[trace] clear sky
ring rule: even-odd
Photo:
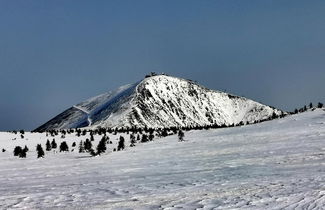
[[[138,0],[54,0],[0,0],[0,130],[32,129],[37,127],[74,104],[122,85],[135,82],[143,78],[145,74],[152,71],[163,72],[176,76],[196,80],[203,85],[213,89],[223,90],[286,110],[292,110],[310,102],[325,101],[325,0],[319,0],[276,0],[253,0],[247,1],[235,0],[150,0],[146,1]]]

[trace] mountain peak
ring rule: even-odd
[[[202,86],[191,80],[179,78],[162,74],[157,75],[152,73],[137,83],[122,86],[116,90],[108,92],[92,98],[73,106],[38,128],[35,131],[41,131],[53,129],[64,129],[86,127],[94,128],[99,127],[119,128],[124,127],[143,127],[154,128],[196,126],[202,126],[214,124],[224,125],[236,124],[240,122],[252,122],[266,119],[274,114],[279,115],[283,112],[273,108],[248,99],[219,91],[211,90]]]

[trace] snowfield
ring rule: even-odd
[[[41,143],[44,149],[46,139],[54,139],[38,133],[26,133],[25,138],[9,133],[0,133],[0,149],[4,148],[8,151],[0,153],[0,209],[325,209],[325,110],[317,109],[308,112],[258,124],[231,128],[185,132],[185,142],[178,142],[176,135],[158,139],[148,143],[140,144],[119,152],[108,152],[98,157],[91,157],[87,154],[80,154],[76,151],[67,153],[46,152],[44,159],[37,159],[35,149],[36,143]],[[25,160],[13,156],[13,148],[18,145],[22,146],[27,145],[30,149]],[[71,151],[71,144],[75,141],[78,145],[80,140],[85,140],[85,136],[77,137],[72,134],[63,139],[55,137],[58,144],[63,140],[67,141]],[[110,151],[114,148],[119,134],[115,136],[110,134],[109,138],[115,142],[108,145]],[[97,142],[101,137],[95,136]],[[127,134],[121,134],[128,138]]]

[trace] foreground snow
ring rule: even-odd
[[[118,152],[110,153],[99,157],[89,158],[86,154],[70,153],[63,154],[47,152],[45,159],[36,159],[35,144],[40,143],[45,144],[46,139],[45,134],[26,134],[27,140],[10,140],[18,135],[0,133],[0,148],[6,148],[8,152],[0,153],[0,209],[7,209],[125,209],[284,209],[324,209],[325,202],[325,111],[317,110],[277,120],[249,126],[205,131],[193,131],[185,133],[186,142],[178,142],[176,136],[170,136]],[[26,159],[18,159],[12,155],[13,146],[28,144],[31,150]],[[71,147],[72,140],[78,142],[81,138],[67,135],[66,139]],[[114,140],[118,136],[109,136]],[[96,136],[96,141],[101,137]]]

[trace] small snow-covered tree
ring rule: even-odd
[[[168,134],[167,129],[164,128],[161,133],[162,138],[163,137],[166,137]]]
[[[184,141],[184,137],[185,135],[183,131],[181,130],[179,130],[178,133],[178,137],[179,141]]]
[[[86,139],[85,143],[84,141],[84,148],[86,151],[90,151],[88,150],[92,149],[92,144],[90,140],[89,139]]]
[[[106,147],[106,138],[104,135],[97,146],[97,154],[100,154],[105,152],[107,148]]]
[[[149,141],[152,141],[154,138],[154,129],[149,129],[149,137],[148,135]]]
[[[28,152],[24,149],[23,148],[19,154],[19,158],[26,158],[27,153]]]
[[[47,140],[46,145],[46,151],[51,151],[52,147],[50,142],[51,141]]]
[[[125,146],[125,140],[123,136],[120,136],[118,144],[118,150],[117,148],[118,151],[123,150],[124,150]]]
[[[60,145],[60,152],[67,151],[69,151],[69,148],[66,142],[64,140]]]
[[[57,147],[57,142],[56,144],[55,139],[53,139],[51,143],[51,148],[56,149]]]
[[[145,134],[143,134],[141,139],[141,143],[144,143],[149,141],[148,138],[149,137]]]
[[[16,146],[14,149],[13,154],[14,152],[14,156],[19,156],[20,152],[21,154],[22,148],[20,146]]]
[[[132,147],[135,146],[136,140],[135,135],[134,134],[130,134],[130,144],[131,142],[130,146]]]
[[[37,144],[36,150],[37,152],[37,158],[45,157],[44,156],[45,154],[43,149],[41,145],[42,144]]]
[[[81,140],[79,144],[79,153],[84,153],[85,151],[84,144],[82,140]]]

